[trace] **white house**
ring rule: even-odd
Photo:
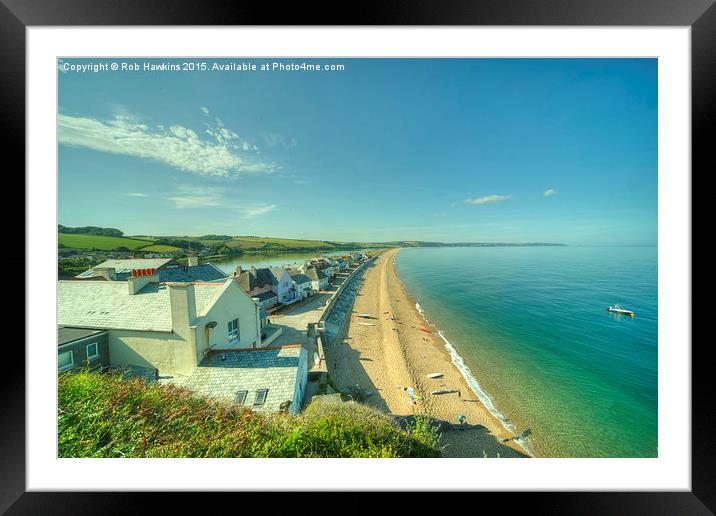
[[[262,347],[259,306],[232,280],[218,283],[159,283],[156,275],[131,277],[126,281],[58,281],[58,325],[108,331],[110,366],[135,366],[159,370],[160,374],[190,374],[212,349],[257,348]]]
[[[267,269],[259,269],[258,272],[264,271],[268,271],[272,278],[272,291],[276,293],[280,304],[290,304],[300,299],[300,294],[294,287],[293,281],[288,271],[282,268],[271,268]]]
[[[313,290],[317,292],[324,289],[328,288],[329,280],[326,274],[320,269],[314,266],[310,266],[305,268],[304,274],[311,280],[312,291]]]
[[[300,299],[304,299],[309,296],[313,294],[312,282],[310,278],[304,274],[299,271],[295,270],[290,270],[289,273],[292,279],[294,286],[295,290],[299,293]]]

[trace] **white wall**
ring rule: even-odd
[[[132,365],[149,368],[157,368],[160,374],[190,374],[196,366],[197,362],[195,347],[192,341],[183,339],[174,333],[125,330],[109,330],[109,345],[110,365],[118,367]]]
[[[198,348],[202,349],[206,346],[203,342],[205,333],[204,328],[208,322],[214,321],[218,324],[214,328],[209,330],[209,346],[213,348],[218,349],[229,346],[228,322],[238,317],[239,321],[239,342],[230,343],[232,348],[252,348],[258,334],[256,310],[257,305],[235,282],[231,282],[204,317],[201,319],[197,334],[202,343]]]

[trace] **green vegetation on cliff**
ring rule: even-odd
[[[311,403],[301,416],[294,417],[283,414],[267,416],[253,412],[237,404],[214,401],[193,395],[190,391],[169,385],[148,385],[141,379],[124,380],[118,373],[92,373],[83,371],[76,373],[63,373],[59,375],[58,400],[59,457],[396,457],[440,457],[437,434],[422,418],[406,431],[402,430],[386,415],[354,402]]]

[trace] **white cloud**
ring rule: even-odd
[[[547,197],[552,196],[557,194],[557,192],[555,189],[551,188],[550,188],[543,193],[544,197]]]
[[[268,205],[266,204],[261,204],[257,205],[243,207],[245,214],[244,214],[246,218],[254,218],[258,216],[263,215],[272,211],[278,207],[273,204]]]
[[[178,185],[172,194],[163,198],[173,204],[174,208],[181,209],[204,208],[214,208],[219,207],[231,210],[237,210],[244,219],[252,219],[273,211],[278,207],[274,204],[269,204],[262,202],[249,202],[245,203],[236,201],[233,196],[227,197],[227,191],[225,188],[213,187],[199,187],[187,185]]]
[[[227,177],[235,177],[244,172],[270,173],[280,168],[277,164],[258,161],[254,158],[248,158],[238,153],[243,150],[259,150],[249,144],[247,148],[234,142],[240,137],[224,127],[219,120],[219,129],[206,131],[217,141],[203,140],[193,130],[177,125],[171,125],[168,130],[162,126],[151,127],[137,122],[125,116],[119,116],[109,122],[86,117],[77,117],[60,114],[58,118],[59,142],[64,145],[88,148],[96,151],[127,155],[161,162],[179,169],[201,175],[209,175]]]
[[[209,111],[208,108],[202,106],[201,108],[200,108],[203,113],[208,116],[209,115]]]
[[[476,205],[480,205],[505,201],[509,200],[513,197],[510,193],[509,195],[489,195],[465,200],[466,204]]]
[[[180,185],[173,194],[164,198],[174,204],[174,208],[190,208],[215,207],[224,205],[225,201],[223,194],[223,189],[208,187],[193,187]]]
[[[138,192],[132,192],[126,194],[127,196],[136,197],[148,197],[148,195],[144,193]]]

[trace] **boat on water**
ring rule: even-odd
[[[618,304],[613,305],[615,306],[610,306],[606,309],[610,312],[612,312],[630,316],[630,317],[634,317],[634,312],[632,311],[621,308]]]

